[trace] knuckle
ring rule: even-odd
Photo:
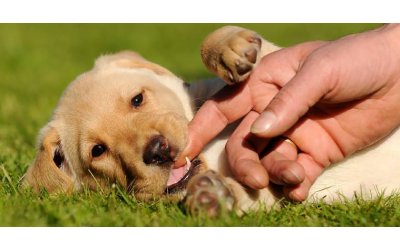
[[[236,153],[237,149],[236,151],[235,139],[231,137],[230,137],[225,145],[225,151],[228,159],[230,163],[232,163],[236,162],[238,157],[238,155]],[[231,165],[233,164],[229,164]]]
[[[308,57],[305,63],[304,62],[304,67],[308,67],[318,69],[318,73],[322,78],[323,80],[331,78],[336,70],[337,61],[335,57],[335,56],[330,53],[323,51],[316,51]]]
[[[208,103],[210,110],[208,110],[212,113],[214,113],[217,119],[217,121],[220,121],[223,125],[228,124],[229,120],[226,116],[220,109],[216,101],[212,100],[209,100]]]
[[[289,106],[293,105],[295,101],[295,97],[291,90],[287,88],[282,88],[277,95],[275,95],[273,99],[272,99],[268,108],[271,111],[276,115],[282,108],[282,107]]]

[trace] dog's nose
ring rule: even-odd
[[[145,164],[150,164],[161,165],[168,162],[172,162],[171,149],[166,138],[160,135],[152,138],[151,139],[145,148],[143,156],[143,160]]]

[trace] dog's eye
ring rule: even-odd
[[[106,146],[99,144],[97,145],[95,145],[92,149],[92,157],[98,157],[102,155],[107,149]]]
[[[141,93],[132,98],[131,103],[134,107],[138,107],[142,104],[143,100],[143,94]]]

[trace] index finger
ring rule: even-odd
[[[192,159],[199,154],[205,145],[214,138],[229,124],[239,119],[245,115],[251,110],[253,105],[252,103],[250,90],[246,83],[233,87],[227,86],[220,91],[211,99],[205,102],[188,125],[188,141],[187,145],[175,163],[175,167],[182,167],[185,163],[185,157]]]

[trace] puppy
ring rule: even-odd
[[[224,210],[244,211],[258,208],[261,203],[266,207],[278,207],[282,194],[272,186],[262,190],[250,190],[231,178],[224,152],[224,148],[232,127],[228,128],[205,148],[202,154],[183,168],[172,169],[174,161],[187,143],[187,124],[193,117],[196,107],[224,86],[223,80],[215,79],[188,85],[165,68],[150,62],[133,52],[126,51],[98,58],[92,70],[77,77],[64,92],[48,124],[40,131],[37,156],[25,174],[24,185],[39,191],[42,187],[51,192],[72,192],[87,188],[95,190],[106,190],[116,183],[134,195],[139,200],[165,199],[179,201],[184,199],[189,210],[194,213],[205,213],[211,216],[217,215]],[[400,132],[395,132],[385,140],[327,169],[312,187],[308,200],[313,201],[323,198],[329,202],[344,196],[351,199],[356,192],[364,198],[373,198],[381,191],[388,195],[400,187],[400,172],[398,148],[400,144]],[[280,48],[263,39],[254,32],[237,27],[226,26],[210,34],[205,40],[202,47],[202,58],[207,67],[227,83],[232,84],[244,81],[261,58]]]

